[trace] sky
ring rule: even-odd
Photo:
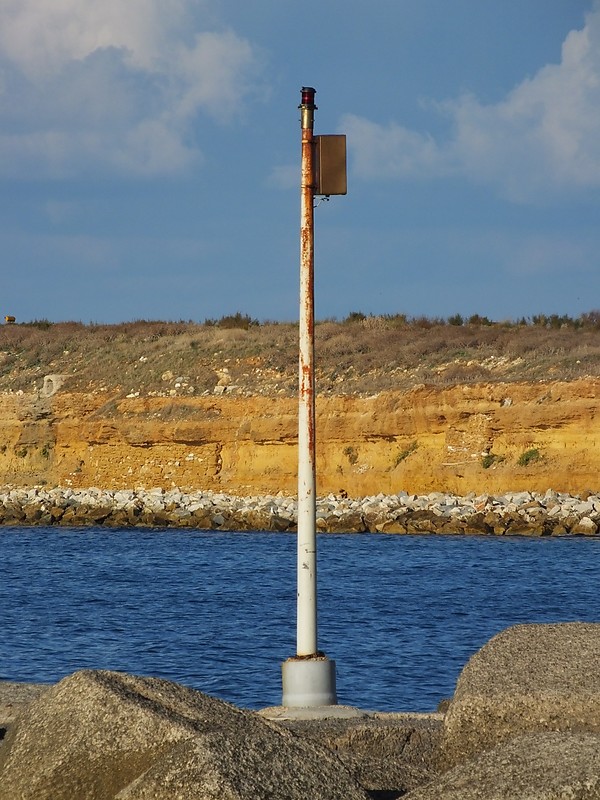
[[[315,211],[315,310],[317,319],[342,318],[353,312],[435,317],[479,314],[498,321],[543,313],[575,316],[600,307],[600,0],[303,0],[0,0],[0,192],[1,315],[12,314],[21,322],[37,320],[113,323],[141,319],[202,321],[240,312],[260,321],[298,320],[300,196],[300,87],[316,87],[315,134],[347,134],[349,193],[320,203]]]

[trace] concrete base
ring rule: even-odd
[[[290,658],[282,664],[282,681],[283,689],[282,706],[289,708],[301,708],[337,705],[335,662],[330,660],[323,656],[317,656],[313,658]]]

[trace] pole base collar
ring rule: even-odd
[[[282,665],[282,681],[283,689],[282,706],[292,708],[337,705],[335,662],[324,656],[316,656],[314,657],[296,657],[286,660]]]

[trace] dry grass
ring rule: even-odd
[[[228,391],[270,394],[294,394],[297,383],[297,325],[286,323],[256,323],[241,315],[227,318],[228,324],[179,322],[139,321],[117,325],[85,325],[76,322],[0,325],[0,391],[28,391],[41,388],[45,374],[62,374],[68,379],[65,388],[84,391],[104,389],[109,392],[171,395],[212,393],[219,381]],[[408,319],[402,315],[394,317],[365,317],[354,313],[345,322],[325,321],[315,326],[318,391],[326,393],[371,393],[393,388],[406,389],[420,382],[441,385],[500,381],[567,380],[600,374],[600,318],[591,313],[572,323],[550,324],[469,323],[451,324],[442,320]]]

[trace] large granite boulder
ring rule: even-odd
[[[495,636],[469,660],[461,674],[445,719],[441,750],[441,766],[446,769],[468,760],[501,743],[530,732],[556,731],[600,733],[600,681],[597,674],[600,661],[600,624],[576,623],[519,625],[509,628]]]
[[[7,729],[15,720],[18,716],[22,708],[38,697],[51,686],[47,684],[21,683],[0,680],[0,740],[6,735]]]
[[[288,719],[279,723],[298,735],[312,739],[334,751],[355,776],[361,785],[378,798],[402,797],[406,792],[431,780],[436,774],[435,767],[442,730],[443,714],[367,713],[362,716],[347,718]]]
[[[403,800],[600,800],[600,736],[588,733],[569,733],[547,732],[526,734],[505,742],[473,759],[457,766],[428,784],[406,794]]]
[[[346,769],[333,753],[280,729],[265,724],[254,729],[251,735],[241,726],[227,731],[227,735],[217,731],[202,733],[178,745],[157,761],[137,780],[117,795],[118,800],[253,800],[305,800],[312,798],[366,799],[370,796],[355,783]]]
[[[207,695],[162,679],[137,677],[114,672],[85,670],[78,672],[47,690],[22,711],[0,748],[0,800],[122,800],[203,800],[207,798],[291,800],[317,797],[323,800],[367,800],[367,795],[333,753],[313,742],[304,740],[249,711],[244,711]]]

